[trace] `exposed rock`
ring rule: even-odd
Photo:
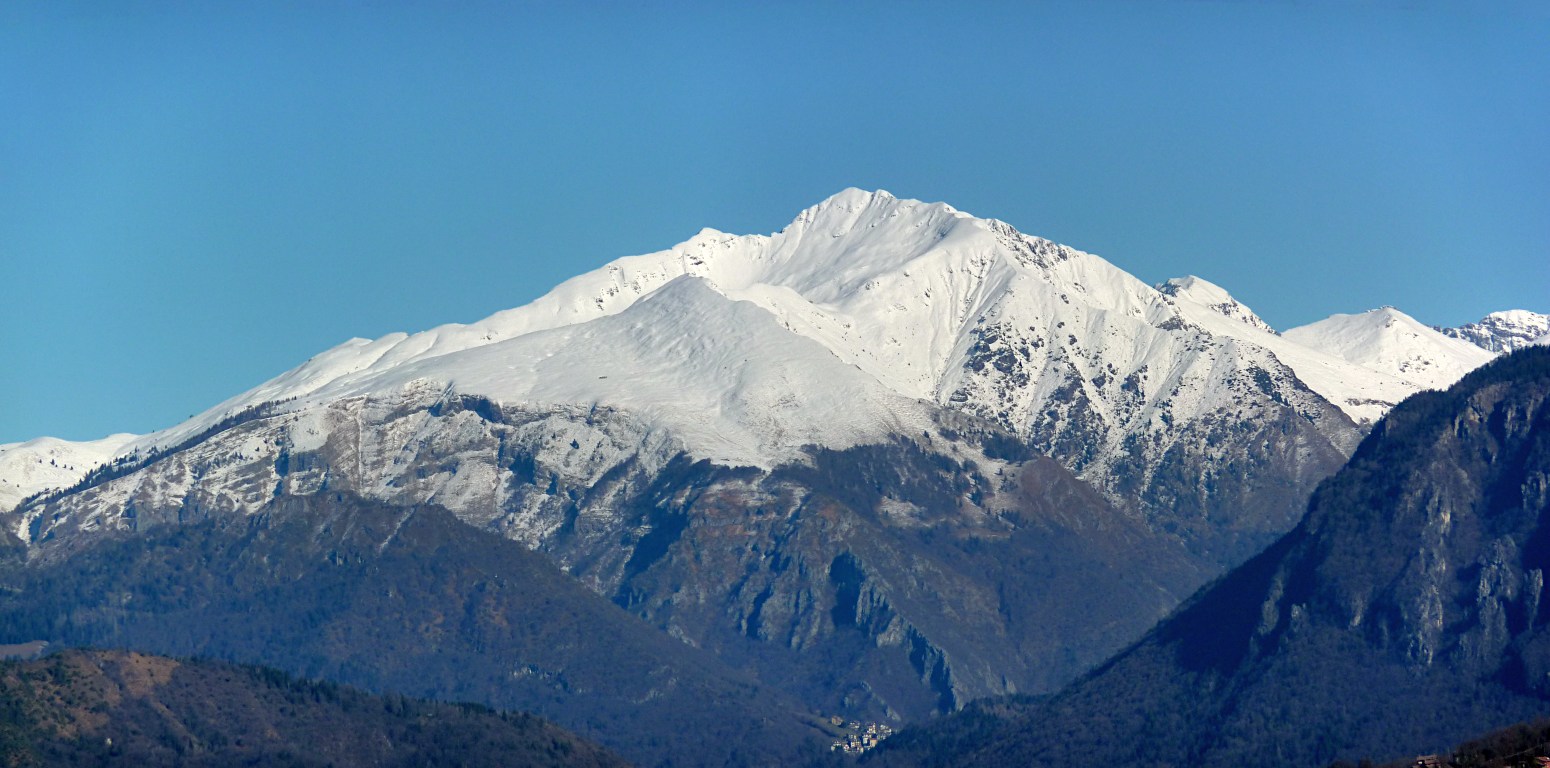
[[[250,514],[279,498],[348,493],[404,507],[437,502],[476,528],[501,534],[547,554],[583,584],[686,643],[708,649],[822,709],[878,718],[919,718],[985,695],[1053,690],[1145,630],[1203,576],[1175,546],[1119,512],[1051,460],[1030,458],[1018,440],[989,423],[944,411],[934,433],[840,451],[813,449],[808,461],[767,471],[692,460],[624,414],[603,409],[504,409],[485,399],[410,388],[393,396],[339,400],[323,408],[256,418],[99,485],[27,510],[34,563],[62,563],[80,555],[103,529],[149,532],[161,527]]]
[[[1468,375],[1449,391],[1420,393],[1395,408],[1373,431],[1343,470],[1320,486],[1298,528],[1197,596],[1135,646],[1049,701],[1008,700],[890,739],[877,757],[885,764],[982,765],[1161,764],[1219,766],[1253,764],[1273,753],[1288,764],[1319,765],[1350,754],[1384,758],[1438,751],[1464,737],[1542,713],[1550,697],[1550,621],[1543,609],[1544,570],[1550,562],[1550,349],[1519,350]]]

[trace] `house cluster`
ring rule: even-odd
[[[862,723],[855,721],[845,722],[841,717],[831,717],[830,723],[847,731],[843,738],[832,743],[830,750],[852,755],[858,755],[871,749],[893,734],[893,729],[888,725],[876,723]]]

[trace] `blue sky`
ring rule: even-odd
[[[1390,303],[1426,322],[1451,326],[1506,307],[1550,311],[1550,15],[1541,4],[1396,2],[754,3],[75,3],[53,1],[0,3],[0,443],[48,434],[75,439],[164,428],[348,338],[473,320],[531,300],[558,282],[616,257],[666,248],[707,226],[738,233],[777,231],[800,210],[849,185],[947,203],[1101,255],[1149,282],[1192,273],[1221,284],[1279,328]]]

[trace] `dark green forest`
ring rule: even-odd
[[[9,768],[60,766],[412,766],[417,765],[598,767],[627,765],[622,759],[530,714],[499,713],[480,706],[425,702],[399,695],[375,696],[335,683],[299,679],[273,669],[152,656],[119,651],[68,650],[34,661],[0,663],[0,764]]]

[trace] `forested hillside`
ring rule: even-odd
[[[128,652],[68,650],[36,661],[0,663],[0,766],[219,766],[242,765],[303,766],[566,766],[596,768],[627,765],[621,759],[535,716],[500,713],[478,706],[426,702],[395,695],[373,696],[341,685],[298,679],[271,669],[161,657]]]

